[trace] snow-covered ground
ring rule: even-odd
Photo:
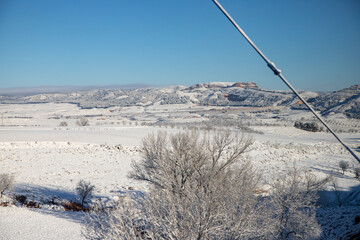
[[[34,240],[47,239],[82,239],[81,232],[81,219],[83,214],[78,212],[67,212],[54,210],[50,211],[36,210],[27,208],[11,206],[13,207],[0,207],[0,239],[5,240],[14,240],[25,239],[29,240],[34,239]]]
[[[193,105],[154,105],[150,107],[136,107],[101,109],[79,109],[75,104],[48,104],[0,105],[0,173],[11,173],[15,178],[16,183],[12,191],[6,192],[2,201],[10,201],[15,196],[25,195],[28,201],[41,202],[40,208],[28,208],[18,203],[7,207],[0,207],[0,239],[82,239],[81,228],[84,213],[80,212],[65,211],[61,205],[50,204],[78,200],[74,190],[79,180],[89,181],[96,186],[93,200],[111,201],[128,191],[144,191],[146,186],[126,177],[131,168],[131,162],[141,158],[140,147],[142,138],[159,130],[173,133],[184,130],[181,128],[143,125],[139,123],[154,123],[161,119],[172,123],[195,122],[206,119],[205,111],[210,111],[211,107],[200,107]],[[327,231],[322,239],[338,239],[342,231],[351,231],[360,225],[353,225],[354,216],[360,216],[360,207],[353,206],[360,203],[360,196],[348,198],[345,196],[352,191],[359,191],[360,182],[354,178],[353,172],[349,170],[342,175],[338,166],[340,160],[348,161],[351,168],[360,166],[329,133],[312,133],[303,131],[290,126],[279,125],[253,126],[254,130],[260,131],[265,134],[251,134],[254,142],[246,156],[264,176],[267,181],[283,172],[286,167],[292,166],[294,162],[299,166],[308,169],[316,175],[321,176],[331,173],[335,176],[338,190],[342,191],[342,198],[349,203],[346,207],[334,208],[339,203],[332,191],[332,187],[322,193],[322,208],[319,212],[319,223],[325,222],[329,215],[334,219],[342,217],[339,221],[332,221],[323,229]],[[347,133],[340,135],[353,147],[360,146],[360,134]],[[90,126],[76,126],[76,119],[81,116],[89,118]],[[66,121],[68,125],[60,128],[59,123]],[[203,113],[196,114],[188,112],[197,110]],[[234,131],[238,131],[237,127],[229,127]],[[271,119],[266,121],[277,121]]]

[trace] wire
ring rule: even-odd
[[[261,51],[252,41],[240,27],[235,21],[222,6],[217,0],[212,0],[216,5],[228,19],[243,36],[249,43],[254,49],[262,58],[267,64],[268,67],[272,70],[274,74],[278,76],[302,102],[328,130],[344,147],[360,164],[360,160],[358,156],[352,151],[350,147],[347,146],[343,140],[339,137],[337,135],[323,119],[307,102],[292,86],[285,78],[281,73],[281,70],[276,67],[274,63],[269,60]]]

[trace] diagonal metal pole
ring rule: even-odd
[[[343,140],[339,137],[337,135],[323,119],[307,102],[292,86],[285,78],[281,73],[281,70],[276,67],[274,63],[269,60],[252,41],[240,27],[227,12],[217,0],[212,0],[216,5],[228,19],[242,35],[262,58],[267,64],[268,67],[273,71],[275,75],[279,76],[279,77],[290,89],[304,104],[315,116],[328,130],[344,147],[360,164],[360,160],[359,157],[355,154],[351,148],[347,146]]]

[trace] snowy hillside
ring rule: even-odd
[[[166,105],[169,104],[197,104],[203,106],[231,106],[254,107],[274,107],[278,106],[289,107],[293,109],[304,109],[304,107],[295,96],[291,92],[285,91],[264,90],[258,87],[255,83],[215,82],[198,84],[188,87],[176,86],[164,88],[112,89],[92,90],[58,94],[44,94],[30,95],[25,97],[0,95],[0,103],[4,104],[27,103],[73,103],[78,105],[83,108],[102,108],[117,107],[146,106],[156,104]],[[302,96],[310,102],[317,109],[327,116],[330,113],[340,113],[345,114],[351,118],[358,118],[360,101],[359,85],[331,93],[324,94],[313,92],[301,92]]]
[[[345,113],[348,117],[360,119],[360,85],[356,85],[337,91],[329,93],[316,97],[308,99],[309,103],[314,106],[315,109],[319,111],[324,115],[329,115],[339,113]],[[299,108],[304,108],[304,105],[300,104]]]

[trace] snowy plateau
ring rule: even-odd
[[[324,130],[312,132],[293,127],[295,122],[316,122],[315,118],[305,109],[303,104],[291,92],[260,89],[255,83],[226,83],[218,82],[197,84],[189,87],[177,86],[162,88],[112,89],[25,94],[0,94],[0,174],[9,174],[14,177],[14,187],[5,191],[0,201],[0,239],[6,240],[25,239],[83,239],[82,226],[86,212],[69,209],[65,204],[80,201],[74,189],[79,180],[90,181],[95,187],[95,191],[88,205],[98,201],[108,204],[115,202],[128,193],[138,194],[147,191],[147,185],[127,177],[132,163],[142,158],[141,140],[149,134],[161,131],[173,134],[194,129],[208,131],[218,130],[244,134],[254,140],[245,156],[262,174],[267,183],[275,176],[280,176],[295,164],[298,168],[306,169],[318,177],[333,175],[334,182],[320,192],[316,217],[322,229],[321,239],[360,239],[360,180],[355,178],[354,170],[360,165],[332,135]],[[360,84],[333,92],[301,92],[302,96],[324,117],[326,121],[353,150],[360,157]],[[343,173],[339,165],[340,161],[348,162],[348,167]],[[81,127],[80,118],[86,119],[88,123]],[[269,186],[264,183],[264,189]]]

